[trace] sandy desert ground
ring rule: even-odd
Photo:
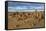
[[[39,27],[45,27],[44,22],[45,24],[45,18],[44,11],[39,11],[41,12],[8,12],[8,29],[12,29],[25,28],[39,28],[37,27],[41,28]]]

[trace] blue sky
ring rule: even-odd
[[[40,3],[39,4],[33,3],[24,3],[12,2],[8,2],[8,8],[9,10],[13,10],[24,9],[44,9],[44,4]]]

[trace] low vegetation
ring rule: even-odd
[[[12,29],[23,28],[35,28],[40,27],[44,27],[44,24],[45,20],[44,22],[45,18],[44,11],[39,11],[41,12],[8,12],[8,29]]]

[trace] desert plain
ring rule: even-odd
[[[14,29],[27,28],[40,28],[45,27],[45,15],[44,11],[38,11],[36,12],[8,12],[8,29]]]

